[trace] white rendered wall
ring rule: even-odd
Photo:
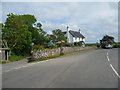
[[[69,32],[69,42],[67,43],[74,43],[74,38]]]

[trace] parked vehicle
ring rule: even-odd
[[[109,44],[104,47],[107,49],[112,49],[113,47],[113,46]]]

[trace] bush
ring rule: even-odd
[[[57,48],[57,46],[51,45],[46,45],[45,48],[46,50],[46,48],[50,49]]]
[[[46,48],[42,45],[34,45],[32,48],[33,51],[42,50],[44,50]]]
[[[73,44],[69,43],[63,43],[62,46],[70,47],[75,46]]]
[[[82,42],[74,42],[74,46],[81,46],[82,44]]]
[[[50,49],[57,48],[57,46],[51,45],[35,45],[32,47],[32,51],[37,51],[41,50]]]
[[[74,42],[74,46],[79,46],[78,43],[79,42]]]

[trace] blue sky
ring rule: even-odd
[[[86,37],[86,42],[98,42],[105,34],[110,35],[115,37],[115,41],[119,40],[118,39],[118,3],[116,2],[45,2],[47,3],[43,2],[3,2],[2,5],[2,21],[0,22],[4,22],[6,20],[7,16],[8,13],[21,14],[29,14],[33,15],[37,18],[37,22],[41,22],[43,25],[43,27],[42,27],[46,32],[51,33],[51,31],[58,28],[63,30],[64,31],[66,30],[66,26],[69,26],[71,30],[76,30],[81,29],[81,33]]]

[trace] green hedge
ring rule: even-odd
[[[120,43],[115,43],[114,45],[113,43],[113,48],[120,48]]]
[[[97,46],[99,44],[93,43],[91,44],[86,44],[86,46]]]

